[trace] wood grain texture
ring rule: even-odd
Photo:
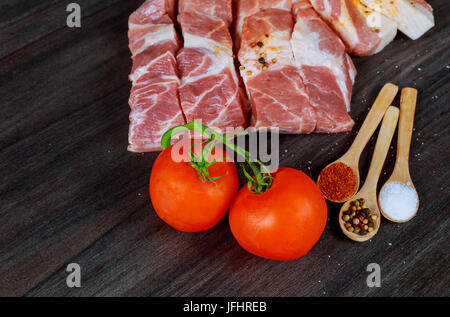
[[[411,149],[410,164],[411,175],[421,199],[420,211],[413,220],[402,225],[383,220],[378,234],[370,241],[359,244],[348,240],[340,231],[337,218],[339,206],[330,204],[328,225],[318,244],[302,259],[289,262],[277,262],[258,258],[243,251],[232,237],[226,217],[210,231],[194,234],[177,232],[162,222],[152,209],[148,195],[148,177],[157,154],[134,154],[127,152],[129,82],[127,78],[131,65],[126,32],[128,15],[140,5],[141,0],[79,0],[82,10],[82,28],[73,30],[65,26],[67,1],[48,0],[39,2],[16,0],[0,5],[0,149],[0,296],[47,296],[52,295],[75,296],[364,296],[449,295],[450,269],[449,171],[446,164],[450,159],[449,105],[450,75],[450,3],[446,0],[430,0],[435,11],[436,27],[415,42],[400,35],[382,52],[374,56],[354,59],[358,71],[350,115],[357,121],[353,132],[333,135],[281,135],[281,165],[299,168],[315,179],[322,168],[346,152],[383,83],[392,82],[401,87],[409,86],[419,90]],[[73,289],[66,287],[66,265],[73,261],[82,266],[82,287]],[[380,264],[382,272],[382,288],[366,287],[366,266],[373,262]],[[383,184],[391,174],[395,160],[396,134],[378,185]],[[362,155],[360,163],[361,181],[365,179],[375,142],[373,137]],[[398,96],[393,105],[399,105]]]

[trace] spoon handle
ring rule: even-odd
[[[384,85],[376,99],[360,129],[352,145],[347,153],[354,158],[359,158],[359,157],[370,138],[378,126],[386,111],[389,106],[390,106],[398,91],[398,87],[396,85],[389,83]]]
[[[378,136],[367,177],[363,187],[360,191],[366,193],[369,191],[372,193],[376,194],[378,180],[388,152],[397,124],[399,115],[399,109],[395,107],[391,106],[387,110],[382,123]]]
[[[396,165],[403,165],[401,169],[404,170],[409,170],[408,165],[412,132],[414,120],[414,115],[416,106],[417,96],[417,89],[407,87],[407,88],[402,89],[401,93],[400,108],[400,115],[398,136],[397,153]]]

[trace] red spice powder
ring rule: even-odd
[[[353,193],[357,181],[356,176],[351,168],[344,164],[345,163],[338,162],[322,170],[320,174],[319,181],[318,185],[324,195],[328,200],[335,201],[342,201],[346,198]]]

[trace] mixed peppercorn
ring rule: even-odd
[[[270,65],[270,61],[273,64],[277,63],[277,59],[273,58],[269,60],[267,60],[267,56],[265,52],[261,52],[264,48],[265,43],[264,45],[263,41],[259,41],[251,43],[251,47],[254,48],[255,52],[258,56],[257,63],[261,65],[258,68],[264,71],[268,69]],[[252,73],[250,70],[246,71],[246,75],[248,76],[252,75]],[[245,66],[241,66],[238,68],[242,71],[245,70]],[[269,37],[270,35],[265,33],[265,37]]]
[[[342,212],[342,218],[345,227],[347,231],[357,234],[361,235],[365,235],[371,232],[375,229],[375,223],[377,219],[377,214],[372,213],[370,209],[366,207],[364,198],[359,199],[351,202],[347,211]]]

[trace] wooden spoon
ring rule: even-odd
[[[398,86],[387,82],[382,88],[367,116],[360,129],[353,143],[347,152],[340,158],[326,166],[326,168],[336,163],[340,162],[350,167],[353,171],[356,177],[356,184],[353,192],[342,200],[337,201],[325,196],[326,199],[332,202],[341,203],[353,197],[358,190],[360,182],[359,167],[359,162],[360,156],[364,148],[378,126],[384,115],[387,109],[390,105],[398,92]],[[319,185],[320,179],[320,174],[317,182]]]
[[[388,183],[399,183],[411,187],[415,191],[418,203],[419,199],[418,195],[411,178],[409,170],[409,160],[410,148],[415,111],[417,99],[417,90],[408,87],[401,90],[400,111],[399,128],[398,132],[397,153],[396,161],[392,175],[390,177],[381,189],[380,194]],[[386,214],[379,203],[380,210],[384,217],[391,221],[401,223],[411,220],[417,213],[419,203],[418,204],[414,214],[406,220],[399,220],[393,219]]]
[[[341,229],[347,237],[355,241],[362,242],[372,238],[378,231],[380,224],[380,213],[378,208],[377,195],[377,186],[379,177],[386,157],[397,125],[399,114],[399,109],[391,106],[386,112],[379,132],[374,152],[372,158],[368,174],[363,186],[359,192],[350,200],[343,205],[339,213],[339,222]],[[362,198],[365,200],[366,208],[370,209],[370,215],[377,215],[375,222],[374,230],[364,235],[360,235],[355,233],[349,232],[344,225],[345,223],[342,219],[343,212],[349,209],[351,201],[356,200]]]

